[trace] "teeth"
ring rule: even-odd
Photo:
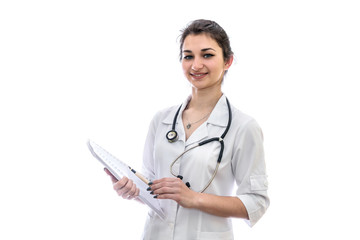
[[[205,74],[192,74],[196,77],[199,77]]]

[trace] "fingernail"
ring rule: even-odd
[[[154,193],[154,191],[151,191],[150,194],[153,195]]]
[[[156,195],[152,198],[157,198],[159,196],[157,195]]]
[[[151,180],[148,184],[149,186],[153,184],[153,182]]]
[[[149,187],[145,190],[150,191],[151,189],[151,187]]]

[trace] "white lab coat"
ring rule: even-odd
[[[223,157],[217,175],[205,193],[215,194],[221,196],[237,196],[244,204],[248,212],[250,220],[245,220],[250,226],[254,225],[265,212],[270,203],[267,193],[268,185],[264,159],[262,131],[254,119],[231,106],[232,112],[232,120],[230,129],[224,139],[225,147]],[[190,96],[183,104],[178,117],[176,127],[179,137],[177,142],[169,143],[166,137],[166,133],[171,130],[174,117],[179,106],[172,107],[159,112],[155,115],[151,123],[145,145],[143,163],[143,173],[151,180],[167,177],[173,177],[170,172],[170,164],[184,151],[200,141],[213,137],[220,137],[226,128],[228,121],[228,109],[224,94],[219,100],[208,119],[185,141],[185,133],[181,116],[184,109],[190,99]],[[152,210],[149,211],[143,234],[143,239],[169,240],[212,239],[233,239],[233,232],[230,218],[217,217],[195,209],[189,209],[181,207],[174,200],[159,200],[166,216],[166,221],[161,220]],[[191,189],[199,191],[204,187],[211,177],[215,168],[220,149],[220,142],[215,141],[191,150],[173,165],[173,170],[184,177],[183,181],[191,183]]]

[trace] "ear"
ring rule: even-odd
[[[227,61],[225,63],[225,70],[228,70],[232,64],[233,62],[233,55],[231,55]]]

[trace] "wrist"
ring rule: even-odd
[[[197,209],[201,209],[202,204],[203,200],[203,193],[195,192],[195,194],[193,200],[194,200],[193,203],[193,208]]]

